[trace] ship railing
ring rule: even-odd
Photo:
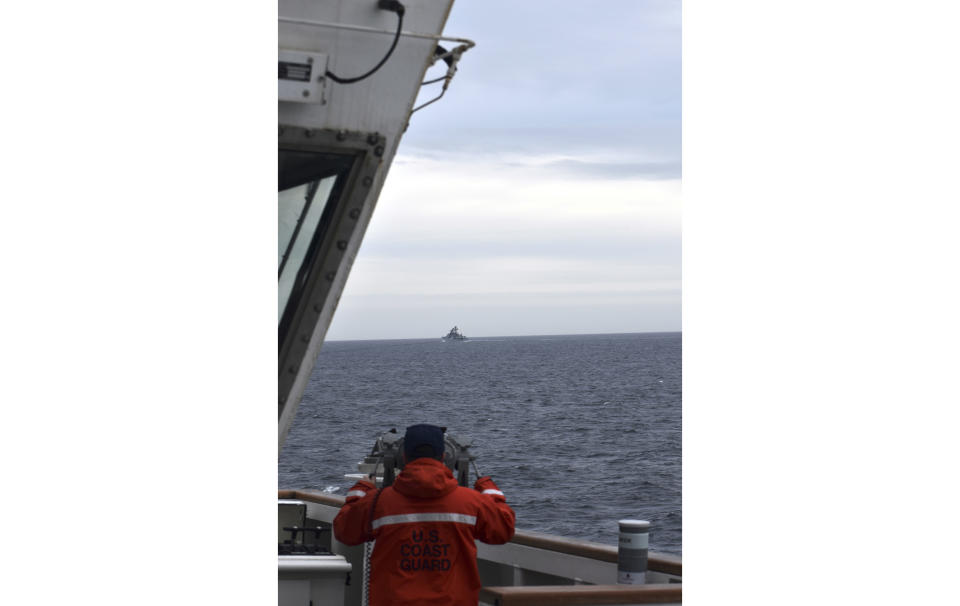
[[[483,587],[480,594],[480,604],[494,606],[543,606],[554,605],[573,606],[590,606],[604,604],[682,604],[682,590],[680,585],[646,584],[644,585],[591,585],[543,586]]]
[[[478,566],[483,586],[480,598],[480,606],[531,606],[553,604],[559,606],[605,604],[682,604],[682,563],[680,558],[669,554],[649,553],[645,585],[617,585],[617,547],[610,545],[535,532],[518,530],[510,542],[503,545],[489,545],[478,542]],[[306,503],[308,524],[328,528],[346,499],[340,496],[309,490],[279,490],[279,499],[294,499]],[[347,546],[339,542],[327,531],[330,551],[348,558],[356,571],[363,570],[363,546]],[[359,582],[347,588],[347,604],[359,604],[361,599]]]

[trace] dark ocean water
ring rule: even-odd
[[[619,518],[637,518],[651,521],[650,550],[681,555],[681,333],[634,334],[482,338],[446,343],[439,339],[329,342],[324,345],[279,460],[279,487],[320,489],[343,495],[351,484],[342,474],[356,472],[356,464],[370,451],[377,436],[386,430],[424,422],[445,426],[452,435],[472,438],[480,472],[493,477],[516,512],[518,529],[539,531],[616,545]]]

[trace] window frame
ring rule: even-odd
[[[295,382],[305,361],[312,367],[313,361],[304,360],[313,341],[324,336],[328,326],[318,327],[321,317],[330,318],[331,314],[323,314],[324,310],[336,304],[345,283],[344,279],[336,280],[339,273],[343,279],[349,268],[349,260],[345,255],[353,238],[362,238],[362,230],[356,228],[364,208],[372,203],[370,193],[380,168],[386,140],[377,133],[368,133],[280,126],[278,142],[278,191],[297,185],[296,180],[286,179],[281,175],[279,154],[285,151],[318,154],[317,172],[305,171],[301,178],[321,178],[330,174],[324,172],[322,164],[335,156],[341,173],[331,192],[305,256],[278,324],[278,414],[281,420]]]

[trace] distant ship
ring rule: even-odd
[[[467,340],[467,337],[461,333],[457,326],[454,326],[448,333],[446,336],[442,337],[442,341],[449,341],[453,340],[458,341],[463,341]]]

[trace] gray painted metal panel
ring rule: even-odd
[[[527,546],[510,543],[503,545],[488,545],[478,542],[478,558],[498,562],[505,565],[516,566],[524,570],[553,575],[592,584],[615,584],[617,575],[616,564],[562,553],[548,551]]]
[[[310,606],[314,604],[343,604],[347,577],[351,570],[351,566],[342,556],[278,556],[278,606]]]
[[[284,372],[292,367],[293,383],[281,389],[278,440],[281,448],[313,368],[386,177],[436,45],[433,39],[401,38],[394,53],[381,69],[367,79],[353,84],[340,84],[328,81],[323,91],[327,104],[278,103],[278,112],[280,124],[311,129],[339,129],[368,133],[378,133],[385,138],[381,169],[377,171],[356,221],[354,232],[338,259],[335,270],[307,345],[299,360],[284,359]],[[354,76],[366,72],[380,60],[389,48],[392,39],[387,34],[333,29],[281,22],[278,27],[280,48],[295,49],[326,53],[331,71],[342,77]],[[336,22],[390,29],[396,29],[397,17],[394,13],[377,9],[375,1],[318,2],[307,0],[280,0],[278,13],[283,17]],[[407,0],[403,29],[430,34],[441,34],[453,0]]]
[[[382,132],[392,140],[402,133],[435,47],[435,41],[421,38],[401,37],[393,54],[380,70],[367,79],[353,84],[327,83],[327,105],[315,105],[284,103],[279,106],[280,123],[310,127]],[[392,40],[390,34],[321,28],[313,26],[279,22],[279,47],[320,52],[328,55],[328,69],[339,76],[348,77],[362,74],[378,63],[388,50]],[[376,0],[331,3],[279,0],[279,15],[285,17],[368,26],[395,32],[398,17],[392,12],[376,9]],[[403,30],[437,35],[441,33],[453,0],[406,0]]]
[[[312,264],[304,298],[299,301],[286,339],[281,344],[278,360],[279,447],[281,447],[294,417],[342,291],[357,248],[370,217],[377,192],[373,192],[376,182],[382,183],[381,167],[386,144],[382,137],[374,133],[306,129],[297,127],[280,126],[278,147],[298,151],[335,152],[353,156],[355,160],[342,195],[336,206],[328,231]]]

